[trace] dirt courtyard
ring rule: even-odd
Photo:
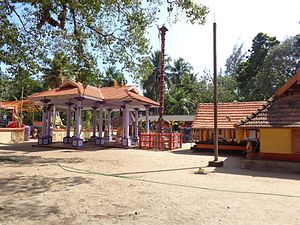
[[[169,152],[160,152],[156,151],[111,149],[103,150],[83,150],[55,149],[31,147],[31,143],[11,145],[0,145],[0,225],[19,224],[64,224],[68,225],[87,224],[142,224],[227,224],[256,224],[300,224],[300,174],[291,174],[253,171],[241,169],[242,158],[235,156],[221,155],[220,159],[224,161],[224,168],[205,168],[206,175],[195,174],[199,166],[206,166],[213,156],[209,154],[192,153],[189,149],[190,145],[180,150]]]

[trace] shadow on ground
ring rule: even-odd
[[[42,200],[39,200],[36,196],[43,193],[50,192],[55,192],[63,190],[67,190],[71,187],[83,184],[87,184],[91,183],[90,179],[85,178],[77,176],[75,177],[63,177],[57,178],[53,177],[33,176],[25,176],[12,174],[9,178],[4,178],[0,179],[0,188],[2,197],[0,201],[0,222],[4,222],[3,223],[14,220],[21,221],[27,220],[31,221],[38,220],[42,221],[46,217],[53,215],[57,215],[61,213],[59,208],[57,205],[49,206],[45,206]]]
[[[220,173],[233,174],[249,176],[256,177],[266,177],[283,179],[287,179],[300,180],[300,178],[299,174],[274,172],[268,171],[259,171],[255,170],[243,169],[243,160],[246,159],[242,156],[241,152],[235,152],[237,151],[230,152],[226,151],[226,153],[222,152],[218,153],[220,157],[227,157],[224,161],[224,166],[215,169],[214,173]],[[199,152],[188,149],[185,149],[181,150],[176,150],[171,152],[174,154],[199,155],[207,156],[211,156],[211,160],[214,160],[214,155],[213,151],[211,151]],[[208,166],[208,161],[207,164]]]
[[[28,165],[35,164],[38,166],[46,166],[50,164],[67,163],[78,163],[83,162],[83,159],[79,158],[43,158],[40,156],[28,156],[20,155],[22,156],[12,155],[6,155],[4,156],[0,156],[0,165],[7,164],[5,165],[14,166],[24,166]]]
[[[19,152],[28,152],[26,153],[34,152],[38,152],[53,151],[60,150],[59,148],[55,149],[57,148],[39,147],[33,147],[33,144],[37,144],[32,142],[28,142],[26,143],[20,143],[2,144],[0,146],[0,153],[4,152],[8,150],[8,151]]]

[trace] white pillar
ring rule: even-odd
[[[122,108],[121,106],[122,112],[122,126],[124,130],[125,133],[125,106],[123,106]]]
[[[52,136],[51,133],[51,120],[52,112],[50,108],[48,110],[47,125],[47,135],[48,137]]]
[[[146,119],[145,124],[146,122],[145,127],[145,133],[149,134],[150,133],[149,124],[150,123],[149,118],[149,110],[150,106],[149,105],[145,105],[146,111]]]
[[[75,117],[75,137],[78,139],[80,139],[80,133],[81,117],[81,100],[77,100],[77,107]]]
[[[125,105],[123,115],[124,113],[124,135],[126,139],[129,139],[130,138],[129,131],[129,105],[127,102]]]
[[[99,110],[99,121],[98,136],[100,138],[102,138],[103,126],[103,105],[100,105]]]
[[[38,141],[38,144],[44,145],[48,145],[52,140],[53,139],[49,138],[48,134],[50,134],[48,124],[50,124],[50,121],[48,120],[49,114],[49,107],[48,103],[51,101],[48,99],[42,99],[44,100],[40,100],[44,103],[43,111],[42,122],[43,123],[42,128],[42,134]]]
[[[46,137],[47,135],[47,113],[48,115],[47,110],[47,105],[45,102],[43,109],[42,124],[42,137]]]
[[[112,141],[112,130],[111,117],[111,113],[112,109],[107,109],[107,137],[108,141]]]
[[[96,134],[97,120],[96,122],[97,118],[97,108],[99,107],[95,106],[94,106],[92,107],[93,111],[93,134],[91,139],[94,140],[96,139]]]
[[[65,103],[68,105],[67,114],[67,120],[66,133],[66,137],[70,137],[71,121],[71,109],[72,103],[68,102],[70,103]]]
[[[139,137],[138,134],[139,130],[138,123],[138,112],[139,114],[138,110],[140,109],[136,108],[135,107],[135,112],[134,113],[135,117],[135,121],[134,126],[135,127],[134,130],[135,134],[134,132],[135,136],[134,134],[135,138],[135,141],[139,142],[138,141]]]

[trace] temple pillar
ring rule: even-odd
[[[125,104],[123,113],[124,115],[124,138],[122,140],[122,146],[126,147],[130,147],[131,145],[131,139],[129,133],[129,102],[126,101]]]
[[[98,106],[94,106],[92,107],[93,111],[93,134],[91,138],[90,136],[90,141],[91,141],[95,142],[97,138],[96,134],[97,120],[97,110]]]
[[[111,113],[112,109],[107,109],[107,137],[106,137],[109,142],[112,141],[112,126],[111,121],[112,123],[111,118]]]
[[[102,134],[103,130],[103,105],[101,104],[99,108],[99,117],[98,132],[98,136],[96,140],[96,145],[104,145],[105,143],[105,139],[104,139]]]
[[[149,115],[149,111],[150,105],[145,105],[146,113],[145,129],[145,133],[148,134],[150,133],[149,125],[150,125]]]
[[[66,135],[63,139],[63,143],[66,144],[72,144],[72,137],[70,136],[71,124],[71,106],[74,104],[71,102],[67,102],[66,105],[68,106],[67,113],[67,118],[66,131]]]
[[[52,144],[52,139],[53,131],[51,125],[52,110],[51,109],[52,106],[48,105],[48,109],[47,122],[47,135],[49,144]]]
[[[75,138],[73,138],[72,145],[73,147],[78,148],[82,147],[83,145],[83,141],[80,137],[81,119],[82,102],[82,98],[77,98],[76,112],[75,115]]]
[[[38,144],[41,145],[47,145],[49,144],[49,140],[47,134],[48,136],[47,131],[47,123],[48,107],[48,103],[51,101],[48,99],[42,99],[44,100],[40,100],[44,103],[43,109],[42,122],[42,132],[41,136],[38,140]]]
[[[134,113],[135,120],[134,123],[134,141],[137,142],[139,141],[139,128],[138,123],[139,125],[138,117],[139,109],[137,108],[133,109],[135,110]]]

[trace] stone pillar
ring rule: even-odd
[[[97,138],[96,134],[97,120],[97,109],[98,107],[96,106],[94,106],[92,107],[93,111],[93,134],[91,138],[90,137],[90,141],[91,141],[95,142]]]
[[[131,141],[129,133],[129,102],[125,102],[125,105],[123,113],[124,115],[124,138],[122,140],[122,146],[126,147],[130,147],[131,145]]]
[[[139,140],[139,128],[138,123],[139,125],[138,117],[139,109],[137,108],[133,109],[135,110],[134,113],[135,120],[134,125],[134,138],[135,142],[138,142]]]
[[[112,123],[111,118],[111,113],[112,109],[107,109],[107,139],[108,141],[112,141],[112,126],[111,121]]]
[[[66,135],[63,139],[63,143],[66,144],[72,144],[72,137],[70,136],[71,122],[71,107],[73,103],[71,102],[67,102],[66,105],[68,106],[67,113],[67,118],[66,131]]]
[[[103,130],[103,105],[101,104],[99,108],[99,117],[98,132],[98,136],[96,140],[96,145],[104,145],[105,143],[105,139],[104,139],[102,134]]]
[[[44,103],[43,109],[42,124],[42,132],[41,136],[38,140],[38,144],[41,145],[48,145],[49,143],[47,128],[48,127],[47,124],[48,107],[48,103],[51,101],[48,99],[42,99],[44,100],[40,100]]]
[[[83,146],[83,141],[80,137],[80,132],[81,118],[82,100],[84,99],[80,98],[77,98],[77,106],[75,116],[75,137],[72,142],[72,146],[76,148],[79,148]]]
[[[149,111],[150,105],[145,105],[146,110],[146,114],[145,129],[145,133],[149,134],[150,132],[149,126],[150,124],[149,115]]]

